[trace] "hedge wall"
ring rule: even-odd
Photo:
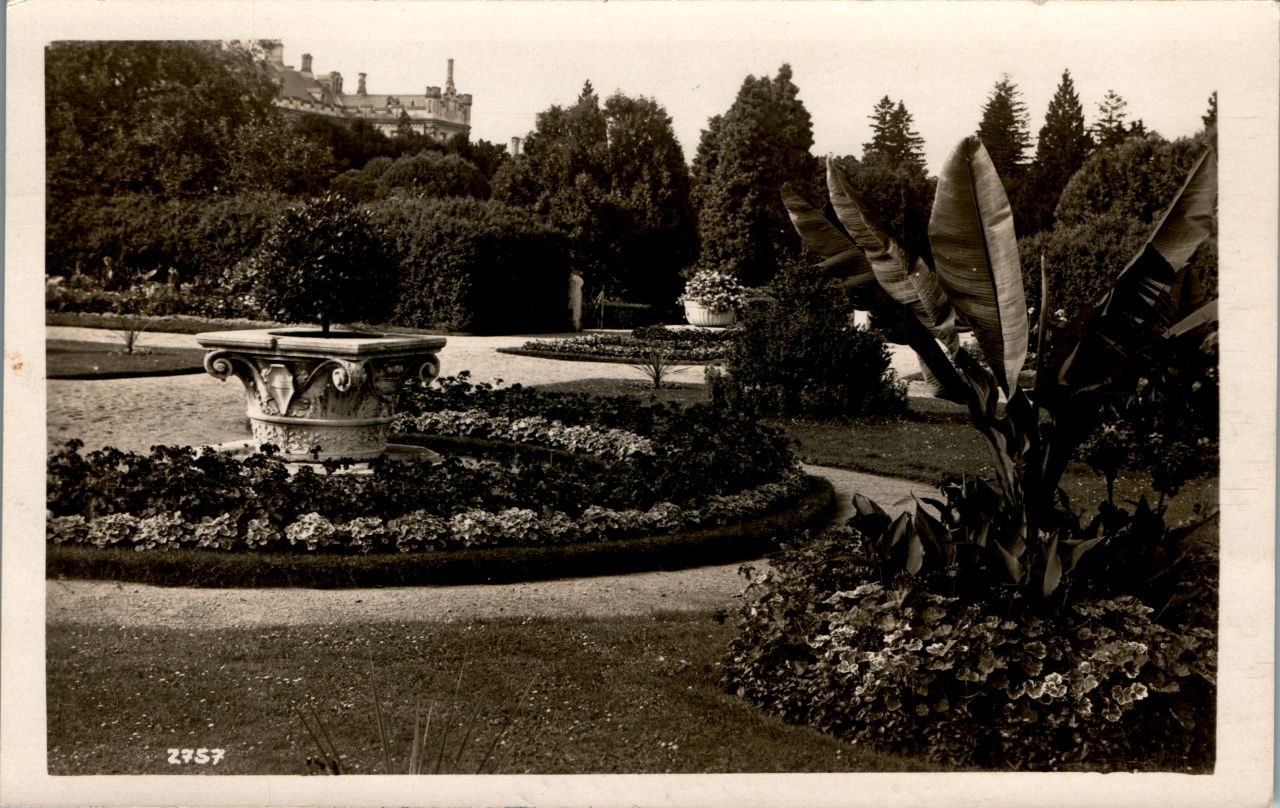
[[[387,250],[400,267],[399,301],[390,321],[399,325],[480,333],[559,330],[567,326],[567,246],[563,236],[530,218],[527,212],[496,202],[470,199],[416,200],[399,199],[375,203],[371,207],[374,223],[383,230]]]

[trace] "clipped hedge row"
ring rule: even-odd
[[[407,326],[479,333],[561,330],[567,326],[568,251],[564,236],[532,219],[527,212],[500,203],[470,199],[398,199],[374,203],[370,208],[374,223],[383,231],[386,247],[399,265],[399,296],[390,322]]]

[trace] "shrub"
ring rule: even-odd
[[[412,197],[440,198],[465,196],[483,199],[489,197],[489,186],[484,176],[475,165],[455,154],[444,154],[428,151],[416,155],[402,157],[384,171],[377,179],[379,195],[397,194]]]
[[[464,199],[443,200],[401,199],[382,201],[371,208],[373,218],[386,235],[386,245],[400,268],[400,292],[393,320],[400,325],[470,332],[511,333],[526,330],[552,330],[564,327],[568,314],[566,304],[568,269],[563,236],[532,220],[525,211],[495,202]]]
[[[179,201],[165,201],[147,194],[130,194],[113,197],[87,197],[77,200],[50,216],[46,230],[46,261],[48,274],[70,276],[79,273],[110,289],[123,289],[150,273],[163,274],[169,267],[179,265],[189,237],[194,210],[190,203]],[[110,278],[106,277],[108,264],[103,259],[110,259]]]
[[[1040,301],[1040,262],[1043,255],[1050,285],[1050,308],[1068,320],[1077,320],[1096,305],[1146,239],[1152,227],[1172,201],[1203,145],[1199,139],[1183,139],[1171,143],[1154,136],[1130,139],[1118,146],[1096,151],[1075,174],[1063,191],[1056,213],[1056,227],[1019,241],[1019,251],[1029,303]],[[1217,256],[1216,227],[1192,258],[1187,270],[1195,274],[1211,298],[1216,296]]]
[[[347,199],[352,202],[358,203],[371,201],[377,198],[379,189],[376,179],[366,170],[351,169],[344,172],[333,179],[330,184],[330,191]]]
[[[1059,613],[1044,615],[1016,598],[1008,611],[934,593],[906,578],[885,582],[878,578],[869,549],[857,533],[839,528],[797,543],[772,557],[769,570],[754,571],[737,616],[743,632],[731,645],[726,671],[727,687],[789,721],[810,724],[850,741],[902,754],[926,754],[941,763],[1002,769],[1052,769],[1078,764],[1105,769],[1151,768],[1205,770],[1213,761],[1216,650],[1211,628],[1165,628],[1139,599],[1124,595],[1080,601]]]
[[[820,417],[852,417],[901,414],[905,408],[905,387],[896,380],[883,338],[853,325],[839,289],[828,286],[804,268],[794,267],[779,273],[775,282],[777,301],[748,308],[740,328],[734,329],[723,372],[710,367],[707,372],[711,398],[718,408],[758,415]]]
[[[288,198],[280,194],[268,193],[247,193],[203,200],[195,207],[195,220],[180,267],[183,281],[193,281],[211,293],[225,293],[225,283],[235,272],[237,265],[249,257],[258,249],[289,203]]]
[[[331,194],[285,210],[252,258],[249,268],[254,290],[268,316],[287,322],[310,321],[319,323],[327,334],[330,322],[381,321],[394,302],[388,291],[394,284],[394,266],[383,251],[379,237],[366,212],[358,209],[341,197]]]

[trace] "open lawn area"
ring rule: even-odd
[[[48,630],[49,766],[51,774],[173,774],[168,748],[218,748],[226,752],[218,766],[188,766],[210,774],[306,774],[307,758],[321,755],[301,716],[318,717],[338,753],[344,773],[406,773],[413,742],[415,715],[431,719],[421,745],[424,770],[451,773],[607,773],[845,771],[919,771],[932,766],[851,747],[807,727],[789,726],[721,690],[718,664],[733,630],[704,612],[641,617],[580,619],[520,618],[450,622],[353,623],[193,632],[137,626],[54,624]],[[378,697],[386,729],[387,758],[379,734],[374,695]]]
[[[125,352],[122,335],[120,343],[86,342],[63,340],[50,340],[46,341],[47,377],[51,379],[92,379],[121,378],[133,376],[203,373],[204,351],[199,349],[153,348],[146,346],[146,333],[140,336],[132,353]]]

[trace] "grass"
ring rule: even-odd
[[[144,334],[132,353],[127,353],[119,343],[106,343],[63,340],[50,340],[46,341],[47,377],[51,379],[99,379],[182,374],[203,372],[204,351],[198,349],[148,348]]]
[[[407,771],[417,709],[435,715],[423,749],[437,757],[441,739],[452,771],[476,772],[491,745],[496,749],[486,771],[505,773],[650,773],[846,771],[922,771],[936,769],[926,763],[879,754],[841,743],[810,728],[790,726],[721,691],[718,660],[734,631],[706,614],[666,614],[649,617],[474,620],[463,622],[418,621],[200,630],[56,623],[48,629],[48,749],[50,774],[302,774],[317,749],[299,717],[299,710],[315,709],[349,773],[386,773],[373,698],[376,691],[387,731],[391,773]],[[217,767],[167,763],[168,748],[226,749]],[[458,756],[463,736],[470,740]]]

